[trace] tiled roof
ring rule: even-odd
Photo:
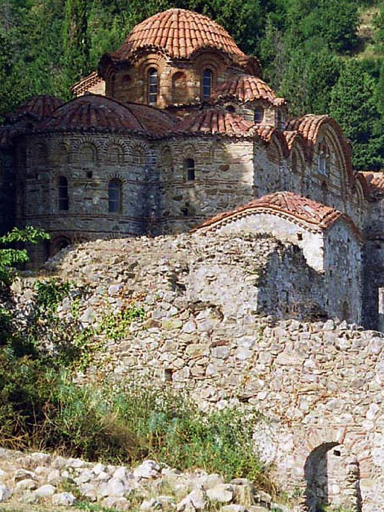
[[[275,127],[271,125],[262,125],[257,127],[257,132],[261,139],[265,142],[269,142],[273,133],[276,131]]]
[[[302,135],[299,131],[289,131],[287,130],[283,132],[287,143],[288,149],[291,150],[296,141],[298,141],[305,146],[305,141]]]
[[[54,110],[62,105],[63,101],[55,97],[47,95],[41,95],[39,96],[32,97],[25,102],[19,107],[15,113],[15,116],[18,116],[26,114],[31,114],[39,118],[43,119],[49,117]]]
[[[252,201],[234,210],[220,214],[206,221],[195,229],[205,231],[215,229],[220,225],[237,220],[239,218],[259,212],[275,214],[283,214],[295,221],[303,222],[308,225],[312,226],[317,230],[325,230],[342,217],[353,224],[351,220],[343,213],[331,207],[322,204],[302,196],[299,196],[291,192],[277,192]]]
[[[86,91],[91,87],[99,83],[104,81],[102,77],[99,76],[97,71],[93,72],[76,83],[72,85],[70,89],[73,94],[78,95],[85,91]]]
[[[315,145],[317,141],[319,130],[324,125],[328,125],[332,127],[336,134],[343,151],[345,159],[346,169],[351,179],[353,179],[353,171],[351,159],[351,148],[344,136],[340,127],[336,121],[327,115],[316,115],[310,114],[299,118],[290,120],[286,128],[287,131],[298,131],[303,136],[307,152],[307,157],[312,158]]]
[[[373,199],[382,199],[384,196],[384,173],[380,172],[359,172],[358,175],[363,176],[367,184],[370,195]]]
[[[232,56],[240,58],[246,57],[244,53],[240,50],[232,38],[224,28],[206,16],[187,10],[174,8],[156,14],[145,20],[133,28],[132,32],[127,37],[121,48],[115,52],[108,54],[114,62],[128,60],[139,50],[147,49],[160,49],[170,57],[176,59],[182,59],[190,57],[196,51],[203,48],[211,48],[218,49]]]
[[[72,130],[93,129],[99,131],[128,131],[146,132],[145,126],[129,108],[107,97],[93,94],[87,94],[74,99],[58,108],[48,120],[39,125],[39,130]]]
[[[273,104],[276,99],[276,94],[264,81],[257,77],[250,75],[238,75],[232,77],[223,83],[218,85],[211,97],[212,100],[216,100],[230,98],[234,98],[242,102],[246,102],[256,100],[265,100],[272,104]]]
[[[162,135],[166,132],[171,131],[174,127],[178,120],[174,118],[167,113],[156,108],[146,105],[129,103],[126,106],[140,121],[146,128],[148,132],[154,134],[158,135]]]
[[[254,127],[253,123],[247,121],[235,113],[229,112],[223,109],[209,109],[198,113],[197,115],[193,115],[183,120],[174,130],[175,133],[204,134],[217,134],[235,137],[252,136]]]

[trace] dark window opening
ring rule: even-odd
[[[257,107],[254,112],[254,123],[257,124],[262,122],[264,117],[264,112],[263,108],[259,107]]]
[[[68,188],[68,182],[67,178],[63,177],[59,177],[58,186],[58,196],[59,210],[62,211],[68,211],[69,207]]]
[[[89,179],[93,177],[93,172],[91,171],[87,171],[86,173],[86,177]]]
[[[193,159],[189,158],[187,158],[184,163],[185,167],[186,180],[189,181],[194,181],[195,179],[195,163]]]
[[[119,179],[114,179],[109,182],[108,187],[108,209],[109,213],[120,213],[121,209],[121,183]]]
[[[204,100],[208,100],[210,97],[212,92],[213,78],[213,72],[209,69],[205,69],[203,72],[203,82],[202,95]]]
[[[304,240],[303,239],[303,237],[302,233],[298,233],[297,235],[297,239],[300,241]]]
[[[232,105],[228,105],[226,108],[227,112],[231,113],[235,113],[235,107]]]
[[[156,104],[157,102],[158,90],[158,73],[156,69],[155,68],[151,68],[148,73],[148,103],[151,104]]]

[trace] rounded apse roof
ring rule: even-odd
[[[156,14],[136,25],[128,36],[120,49],[109,54],[114,61],[128,60],[137,50],[155,48],[163,51],[170,57],[176,59],[188,58],[199,49],[208,48],[218,49],[234,57],[241,58],[246,57],[226,30],[207,16],[187,10],[174,8]]]
[[[129,131],[146,132],[145,127],[133,113],[125,106],[113,100],[106,97],[92,94],[86,94],[75,99],[61,106],[53,113],[49,119],[39,125],[39,130],[61,130],[59,131],[72,130],[93,129],[96,131]]]
[[[35,116],[43,119],[50,116],[52,112],[62,105],[63,101],[53,96],[47,95],[38,95],[30,98],[21,105],[18,108],[15,113],[15,116],[20,116],[26,114],[31,114]]]

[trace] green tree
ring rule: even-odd
[[[89,50],[88,31],[87,4],[86,0],[66,0],[65,9],[65,16],[63,28],[63,52],[64,74],[64,86],[68,87],[90,71],[89,64]]]
[[[384,162],[384,138],[381,119],[375,103],[375,85],[373,79],[365,72],[361,63],[355,59],[344,62],[339,79],[332,91],[331,96],[330,114],[339,122],[346,136],[353,142],[353,163],[357,169],[381,169]]]

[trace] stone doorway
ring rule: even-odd
[[[337,443],[324,443],[313,450],[307,459],[305,466],[306,494],[306,510],[309,512],[322,512],[326,506],[328,511],[337,510],[343,508],[352,512],[361,512],[361,503],[359,465],[355,458],[349,457],[344,446]]]

